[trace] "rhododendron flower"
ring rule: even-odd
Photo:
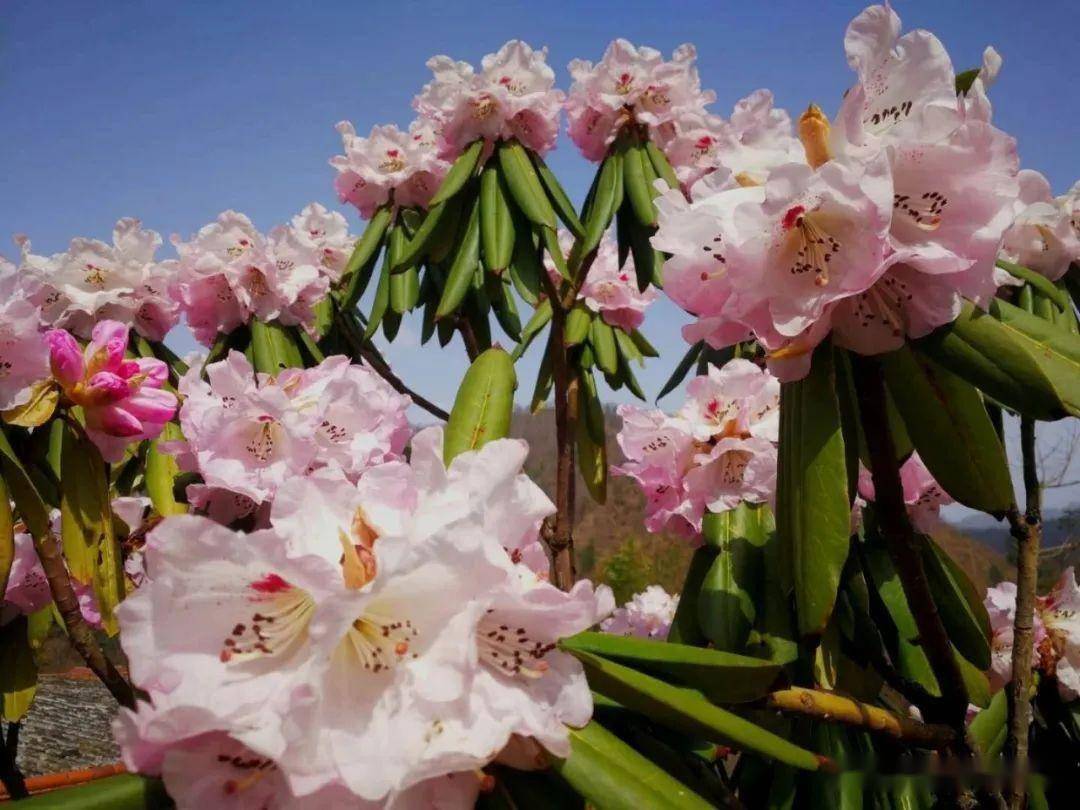
[[[271,528],[243,536],[193,515],[167,519],[150,534],[146,549],[148,580],[118,611],[133,678],[155,702],[125,720],[136,725],[138,739],[167,744],[179,737],[221,732],[281,773],[293,795],[304,797],[342,785],[365,800],[379,801],[430,779],[482,767],[501,751],[514,733],[532,736],[562,756],[569,750],[565,723],[585,724],[591,713],[591,697],[579,663],[554,648],[556,640],[600,621],[612,609],[610,592],[581,581],[569,595],[538,579],[506,550],[525,541],[553,506],[520,472],[525,444],[506,439],[458,456],[448,470],[441,466],[441,430],[418,434],[409,466],[397,461],[373,469],[355,485],[329,471],[283,483],[271,511]],[[160,711],[165,728],[152,729],[151,719]],[[152,766],[153,752],[131,747]]]
[[[435,76],[414,99],[413,105],[423,119],[431,122],[438,133],[441,156],[453,161],[473,141],[482,138],[489,142],[515,138],[528,148],[542,155],[553,147],[558,134],[559,116],[565,94],[555,88],[554,71],[546,64],[547,48],[535,50],[521,40],[510,40],[498,52],[484,56],[479,74],[468,63],[454,60],[447,56],[434,56],[426,64]]]
[[[155,262],[156,251],[161,245],[161,236],[155,232],[143,229],[139,220],[125,217],[115,224],[112,245],[94,239],[76,238],[71,241],[68,251],[48,257],[32,255],[30,243],[22,238],[24,266],[40,283],[38,301],[42,308],[42,317],[47,324],[68,330],[83,338],[89,338],[94,325],[104,319],[123,322],[150,340],[160,341],[176,325],[179,315],[177,307],[168,294],[169,264]]]
[[[673,124],[658,135],[659,144],[676,174],[683,189],[688,190],[702,177],[718,167],[717,156],[719,145],[729,138],[728,125],[722,118],[705,112],[689,111],[680,115]]]
[[[291,219],[291,228],[300,237],[310,241],[322,252],[321,270],[331,283],[338,282],[347,264],[355,245],[355,238],[349,233],[346,218],[336,211],[330,211],[318,203],[311,203]]]
[[[128,444],[157,437],[176,411],[177,403],[175,394],[161,389],[168,377],[168,368],[164,362],[153,358],[124,359],[128,343],[128,326],[114,321],[102,321],[94,327],[91,340],[84,351],[69,333],[63,330],[51,330],[45,335],[50,351],[50,363],[53,375],[70,401],[84,409],[86,433],[98,448],[106,462],[120,461]]]
[[[715,100],[715,93],[702,91],[696,65],[696,51],[692,45],[684,44],[675,50],[670,61],[665,61],[659,51],[645,46],[638,48],[622,38],[610,43],[601,61],[596,64],[576,58],[567,66],[574,81],[566,102],[570,136],[586,158],[593,161],[601,161],[623,125],[634,121],[648,126],[652,135],[658,139],[672,136],[676,120],[685,113],[703,113],[706,105]]]
[[[1045,596],[1037,597],[1034,611],[1033,665],[1049,677],[1056,677],[1059,692],[1063,700],[1071,701],[1080,696],[1080,588],[1077,584],[1073,567],[1069,566]],[[1011,680],[1016,602],[1016,585],[1010,581],[988,589],[985,601],[991,624],[992,637],[991,641],[992,659],[990,674],[992,685],[999,689]]]
[[[778,429],[779,382],[746,360],[735,359],[720,369],[711,368],[707,377],[696,377],[689,386],[689,400],[675,416],[630,406],[620,406],[618,412],[624,423],[616,438],[627,460],[611,471],[637,479],[646,497],[646,528],[651,531],[673,530],[690,537],[699,533],[705,510],[719,512],[733,508],[743,501],[754,503],[769,502],[774,498],[777,457],[775,442]]]
[[[354,479],[372,466],[400,457],[410,434],[406,413],[411,401],[365,367],[353,365],[344,356],[333,356],[311,369],[287,369],[275,378],[255,372],[244,354],[233,351],[222,361],[208,365],[204,382],[200,369],[193,367],[181,380],[179,389],[184,398],[179,417],[185,440],[168,444],[167,449],[177,455],[181,468],[201,474],[204,484],[188,487],[190,503],[224,524],[252,513],[260,504],[273,500],[276,490],[287,480],[328,466],[342,471]]]
[[[941,507],[954,502],[935,480],[917,453],[913,452],[900,468],[900,475],[904,499],[910,519],[917,531],[927,534],[932,533],[940,523],[939,513]],[[860,467],[858,486],[859,495],[867,501],[874,501],[874,487],[871,472],[864,467]]]
[[[618,635],[664,640],[667,636],[678,604],[679,595],[670,595],[659,585],[650,585],[643,592],[636,594],[622,607],[616,609],[610,618],[604,621],[601,626],[603,631]]]
[[[25,279],[11,262],[0,256],[0,411],[16,408],[29,402],[35,385],[49,376],[48,349],[42,333],[40,313],[37,306],[31,299],[31,292]]]
[[[312,306],[327,293],[328,280],[323,271],[325,254],[322,247],[296,228],[278,227],[265,238],[244,214],[226,210],[186,243],[174,235],[172,240],[181,259],[169,265],[176,277],[173,292],[196,338],[206,345],[211,345],[219,333],[227,333],[254,317],[264,321],[278,320],[285,325],[309,324],[313,317]]]
[[[449,167],[436,153],[432,126],[429,122],[415,121],[406,133],[393,125],[373,127],[368,138],[359,137],[350,121],[343,121],[336,126],[343,140],[345,154],[332,158],[329,163],[339,172],[334,184],[340,200],[355,205],[364,219],[370,219],[376,209],[392,200],[401,207],[426,207]]]
[[[1033,170],[1024,170],[1019,173],[1019,193],[1015,220],[1006,233],[1002,250],[1004,258],[1040,273],[1052,281],[1056,281],[1064,275],[1073,261],[1080,261],[1080,218],[1077,201],[1080,195],[1075,185],[1069,196],[1058,199],[1053,198],[1049,183],[1043,175]]]
[[[659,297],[659,292],[651,285],[644,291],[639,290],[633,259],[628,256],[620,269],[618,257],[618,247],[613,239],[605,235],[598,246],[596,255],[577,296],[593,313],[598,313],[607,324],[631,332],[642,325],[646,308]],[[559,231],[559,241],[564,253],[568,253],[573,243],[573,236],[567,231]],[[545,267],[557,286],[562,277],[549,257],[545,256]]]

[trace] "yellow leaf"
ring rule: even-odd
[[[52,380],[48,379],[32,385],[31,396],[27,403],[5,411],[0,414],[5,422],[22,427],[37,427],[45,423],[52,415],[57,405],[59,393]]]

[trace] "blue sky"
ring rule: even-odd
[[[475,62],[512,37],[547,46],[561,86],[569,86],[565,65],[571,58],[599,59],[609,39],[619,36],[669,52],[683,41],[697,44],[703,85],[717,91],[716,112],[726,116],[735,100],[760,87],[772,88],[779,104],[797,112],[812,100],[832,112],[851,79],[841,47],[844,28],[863,2],[603,2],[445,2],[348,0],[344,2],[112,0],[107,2],[0,0],[0,233],[26,232],[39,252],[61,251],[73,235],[107,237],[116,218],[135,215],[160,233],[188,235],[228,207],[244,211],[265,231],[314,200],[336,207],[327,160],[340,149],[334,123],[350,118],[361,132],[378,123],[409,123],[412,98],[429,76],[424,61],[436,52]],[[1019,138],[1023,164],[1044,172],[1060,193],[1080,174],[1075,146],[1080,117],[1076,94],[1075,32],[1080,29],[1080,6],[1074,2],[900,2],[894,4],[907,27],[929,27],[944,41],[958,70],[978,65],[985,45],[994,44],[1006,60],[993,94],[996,124]],[[447,405],[464,369],[463,351],[416,346],[417,325],[408,323],[388,354],[401,376]],[[682,352],[680,312],[664,301],[652,308],[645,330],[664,354],[641,374],[646,390],[655,393]],[[593,171],[565,137],[549,160],[573,196],[583,197]],[[520,366],[521,397],[530,394],[536,359],[527,356]],[[4,235],[0,253],[16,252]],[[190,338],[177,336],[178,347],[190,348]]]

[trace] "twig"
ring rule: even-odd
[[[51,531],[39,537],[34,537],[33,541],[49,586],[54,602],[67,630],[72,645],[121,706],[134,709],[135,703],[133,688],[104,654],[91,629],[84,619],[57,541]]]
[[[409,396],[416,405],[442,421],[446,421],[449,415],[445,410],[411,389],[395,374],[382,356],[369,342],[364,340],[362,334],[358,334],[350,313],[338,311],[337,320],[342,332],[354,355],[360,358],[399,393]]]
[[[834,722],[890,737],[918,747],[936,750],[950,747],[956,741],[956,731],[948,726],[937,724],[927,724],[835,693],[798,687],[791,687],[765,696],[765,705],[769,708],[791,714],[806,716],[829,722]]]
[[[942,703],[925,707],[930,712],[924,716],[937,715],[958,731],[956,744],[961,746],[968,698],[962,677],[928,582],[916,537],[906,509],[893,440],[889,430],[883,372],[879,359],[852,354],[852,363],[870,459],[876,509],[889,552],[917,627],[920,641],[942,693]]]
[[[457,319],[457,328],[460,333],[470,362],[475,360],[481,352],[478,340],[470,322],[464,317],[459,315]]]
[[[1017,571],[1017,592],[1012,651],[1012,677],[1009,687],[1009,716],[1006,757],[1010,763],[1008,800],[1009,810],[1021,810],[1025,803],[1029,734],[1031,715],[1032,664],[1034,636],[1034,613],[1038,568],[1038,555],[1041,538],[1041,494],[1035,450],[1035,422],[1027,417],[1021,419],[1020,433],[1025,495],[1025,512],[1022,518],[1015,506],[1008,514],[1011,531],[1018,544]]]

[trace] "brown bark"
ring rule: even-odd
[[[1005,752],[1010,765],[1009,774],[1008,805],[1011,810],[1020,810],[1025,806],[1033,670],[1034,616],[1037,583],[1039,546],[1041,541],[1041,489],[1037,471],[1034,420],[1021,418],[1021,445],[1025,499],[1025,511],[1022,517],[1015,508],[1008,514],[1011,531],[1017,542],[1017,591],[1012,654],[1012,678],[1008,687],[1009,707],[1008,733]]]
[[[942,701],[922,708],[928,719],[939,719],[958,730],[957,744],[962,740],[968,697],[952,648],[933,597],[923,565],[918,540],[907,513],[893,439],[889,430],[883,372],[879,359],[852,354],[852,363],[870,461],[875,495],[874,505],[887,547],[918,629],[920,642],[942,692]]]

